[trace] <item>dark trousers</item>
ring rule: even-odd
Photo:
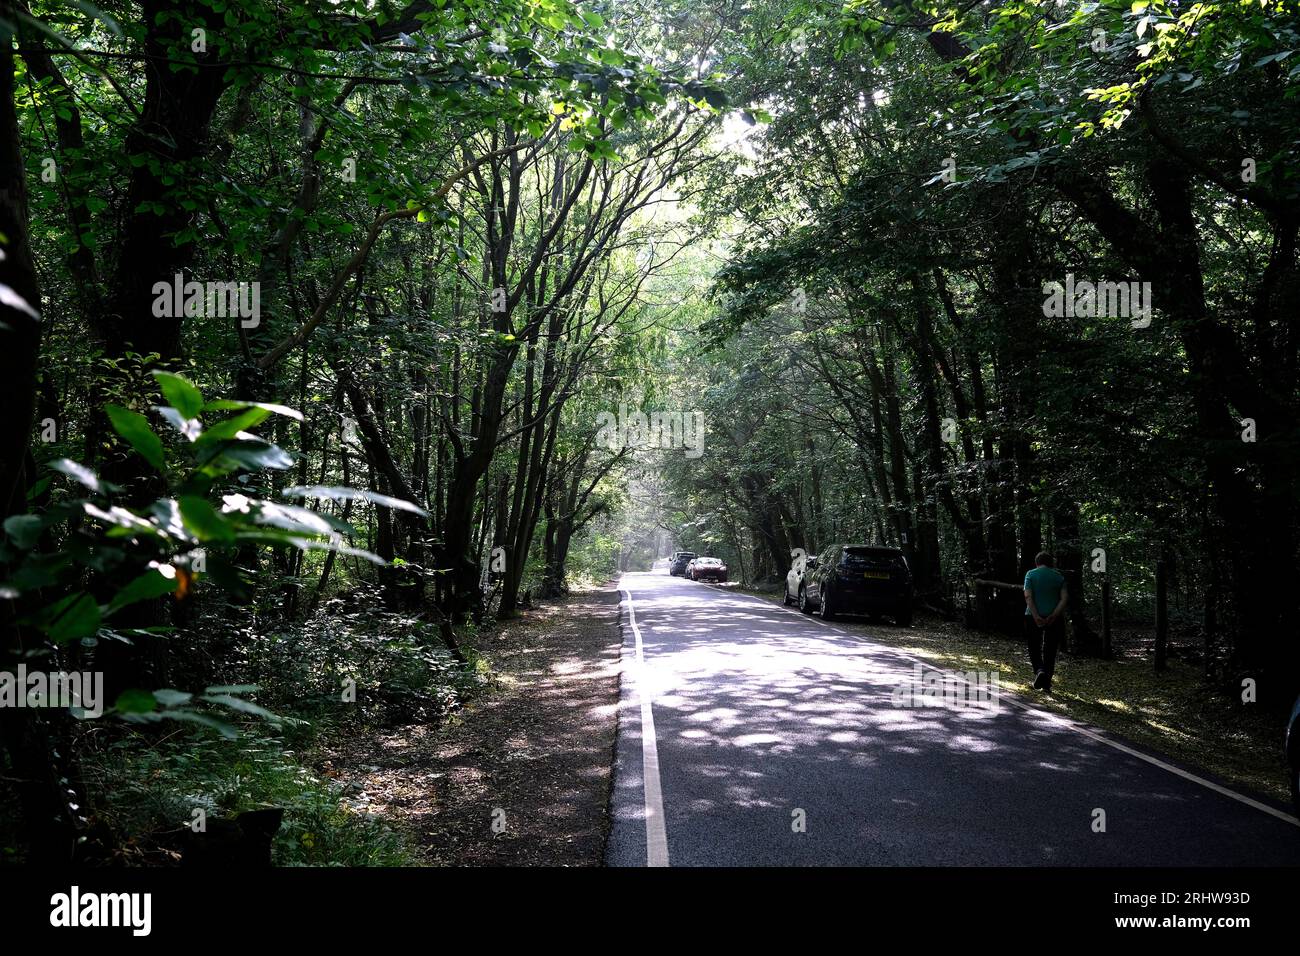
[[[1058,617],[1051,625],[1040,629],[1031,615],[1024,615],[1024,630],[1032,668],[1036,675],[1041,669],[1049,676],[1053,673],[1057,650],[1064,635],[1064,617]]]

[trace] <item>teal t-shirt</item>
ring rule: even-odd
[[[1054,569],[1046,566],[1038,566],[1026,573],[1023,588],[1030,591],[1033,602],[1040,616],[1045,617],[1053,612],[1060,600],[1065,580],[1064,576]],[[1025,611],[1026,616],[1031,615],[1027,605]]]

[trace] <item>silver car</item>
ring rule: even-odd
[[[795,560],[786,577],[783,603],[788,606],[798,604],[798,597],[805,575],[817,567],[817,555],[811,554],[803,554]]]

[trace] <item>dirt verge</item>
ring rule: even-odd
[[[469,705],[459,717],[444,726],[413,725],[334,743],[320,760],[322,771],[349,785],[351,807],[378,816],[407,834],[429,865],[594,866],[602,864],[608,827],[608,805],[618,709],[620,639],[617,589],[611,586],[580,592],[536,608],[482,636],[477,651],[491,662],[498,686]]]

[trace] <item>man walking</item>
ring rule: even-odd
[[[1023,586],[1026,605],[1024,629],[1028,646],[1031,665],[1035,673],[1033,687],[1050,693],[1056,653],[1064,633],[1064,610],[1068,602],[1068,590],[1064,576],[1054,569],[1054,557],[1048,552],[1040,552],[1035,559],[1036,567],[1026,574]]]

